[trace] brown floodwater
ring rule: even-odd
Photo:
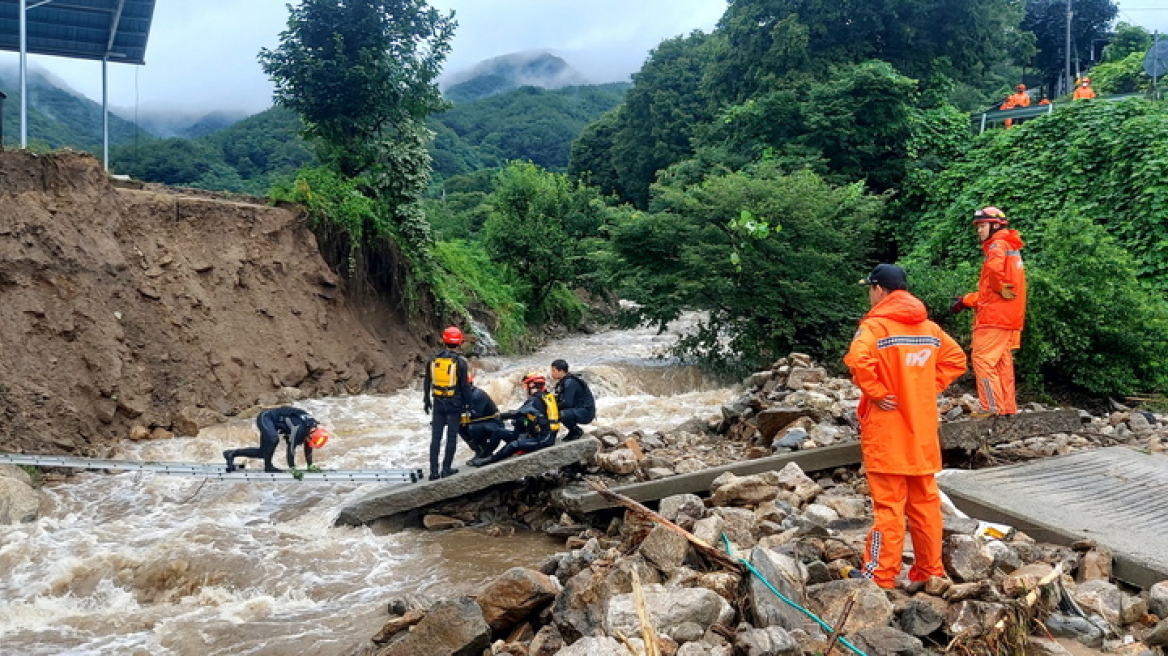
[[[563,543],[535,534],[492,537],[471,530],[437,533],[414,531],[382,535],[368,528],[332,527],[339,509],[374,488],[369,484],[225,483],[162,475],[84,473],[45,487],[41,518],[31,523],[0,527],[0,654],[248,655],[289,654],[311,648],[314,656],[339,655],[367,642],[387,618],[387,603],[397,595],[423,595],[435,598],[471,594],[510,566],[538,566],[547,555],[563,549]],[[563,357],[591,381],[599,409],[595,425],[624,431],[669,429],[694,417],[713,417],[738,391],[707,379],[697,370],[660,357],[678,333],[631,329],[563,339],[531,357],[479,359],[477,382],[506,410],[520,402],[519,380],[528,369],[548,370],[551,360]],[[429,428],[418,387],[388,395],[319,399],[299,403],[330,426],[334,436],[316,461],[325,469],[427,468]],[[222,449],[253,445],[259,441],[251,421],[236,421],[203,430],[198,437],[122,445],[115,458],[220,463]],[[463,446],[457,460],[470,458]]]

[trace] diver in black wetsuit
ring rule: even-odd
[[[474,386],[474,378],[471,374],[467,379],[471,387],[469,423],[462,424],[459,429],[459,434],[476,455],[467,464],[475,467],[478,459],[488,457],[498,446],[501,440],[511,435],[502,420],[497,406],[488,394],[480,388]]]
[[[509,442],[496,452],[486,457],[480,457],[472,461],[476,467],[498,462],[513,455],[533,452],[554,445],[559,426],[559,414],[555,397],[546,390],[546,379],[541,372],[532,372],[523,378],[522,383],[528,394],[528,399],[516,412],[502,413],[501,418],[514,420],[515,429],[502,437]]]
[[[260,447],[229,450],[223,452],[228,472],[235,471],[234,459],[238,457],[256,458],[263,459],[266,472],[282,472],[272,462],[281,437],[286,440],[286,459],[289,468],[295,468],[295,447],[304,446],[304,456],[307,466],[312,467],[314,449],[322,447],[330,436],[314,417],[304,410],[290,406],[284,406],[260,412],[255,421],[260,433]]]

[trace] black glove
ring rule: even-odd
[[[962,297],[955,297],[953,302],[950,308],[951,313],[955,314],[955,315],[959,314],[963,311],[970,309],[967,305],[965,305]]]
[[[424,411],[427,415],[431,414],[432,406],[431,402],[428,399],[424,401]]]

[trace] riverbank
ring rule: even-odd
[[[803,356],[794,355],[744,381],[745,392],[713,419],[696,418],[672,431],[631,434],[608,430],[593,431],[606,447],[585,469],[430,509],[433,528],[479,524],[487,511],[495,514],[483,526],[519,525],[566,537],[565,550],[535,567],[509,570],[473,598],[428,605],[390,604],[397,611],[363,653],[409,654],[443,634],[445,642],[425,653],[560,654],[823,654],[832,638],[828,630],[780,600],[767,584],[837,629],[859,651],[869,654],[922,654],[957,649],[964,653],[1068,654],[1052,636],[1111,653],[1142,654],[1168,639],[1168,582],[1138,592],[1111,580],[1111,553],[1087,540],[1067,547],[1039,543],[1018,530],[993,538],[977,520],[947,515],[945,531],[945,577],[914,585],[902,580],[895,591],[883,591],[867,580],[845,578],[846,570],[860,566],[871,512],[863,473],[851,466],[809,476],[795,465],[752,476],[722,475],[701,495],[668,496],[655,506],[663,521],[654,522],[642,511],[601,512],[577,518],[557,509],[548,490],[576,481],[612,485],[657,478],[791,449],[810,449],[855,439],[854,410],[858,393],[848,380],[832,378]],[[1119,444],[1162,453],[1168,432],[1163,416],[1122,408],[1104,417],[1081,413],[1081,430],[1029,436],[995,445],[981,462],[1012,462]],[[948,420],[962,420],[975,405],[970,397],[942,399],[939,409]],[[707,544],[728,550],[732,562],[709,555]],[[521,512],[498,516],[507,507]],[[1032,403],[1026,411],[1047,410]]]

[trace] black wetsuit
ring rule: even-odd
[[[460,434],[474,452],[477,458],[483,458],[493,453],[502,439],[507,435],[508,431],[501,418],[496,404],[484,390],[472,386],[470,409],[471,423],[460,427]]]
[[[555,443],[555,435],[550,428],[547,405],[543,398],[547,391],[531,396],[516,412],[506,413],[502,417],[513,419],[515,428],[510,434],[512,439],[497,452],[490,456],[487,464],[497,462],[518,453],[528,453],[551,446]]]
[[[430,456],[430,478],[435,479],[455,472],[452,467],[457,447],[458,431],[462,413],[470,410],[471,387],[467,381],[468,373],[468,362],[455,352],[445,348],[427,364],[424,385],[424,407],[428,413],[432,410]],[[444,358],[453,359],[456,364],[454,385],[448,389],[440,389],[434,385],[433,374],[435,361]],[[444,433],[446,437],[445,449],[441,471],[438,460]]]
[[[558,404],[561,424],[569,430],[564,440],[571,440],[580,437],[583,433],[578,424],[590,424],[595,418],[595,402],[594,397],[588,385],[577,374],[567,373],[555,385],[555,394]]]
[[[259,458],[264,460],[265,472],[278,472],[282,471],[274,466],[272,460],[282,436],[286,442],[286,460],[289,468],[295,468],[295,447],[303,445],[305,461],[309,467],[313,464],[313,449],[307,445],[307,438],[318,422],[308,413],[301,409],[289,406],[285,406],[264,411],[257,416],[256,423],[260,433],[260,447],[229,450],[223,452],[230,472],[234,466],[233,460],[238,457]]]

